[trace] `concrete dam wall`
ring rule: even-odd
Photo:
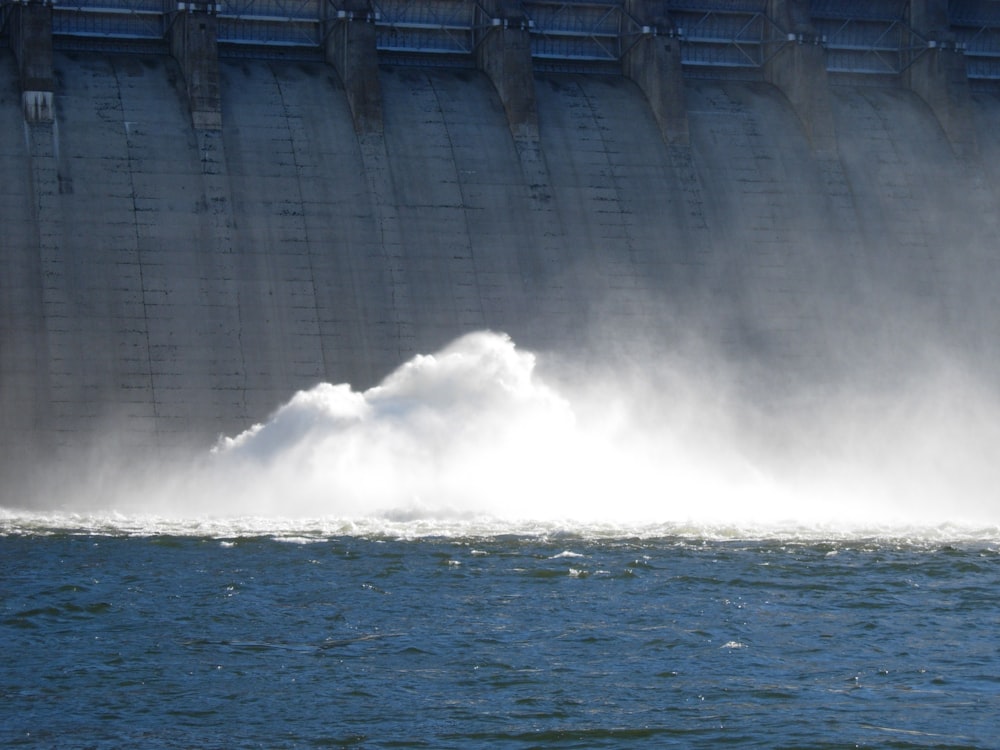
[[[809,115],[791,88],[771,81],[686,79],[682,90],[682,137],[672,138],[644,87],[628,76],[534,71],[536,125],[519,131],[491,76],[482,70],[381,65],[381,128],[361,131],[342,77],[324,62],[221,59],[218,69],[219,128],[193,123],[184,71],[174,56],[57,51],[54,55],[54,116],[26,123],[16,55],[0,53],[0,448],[8,474],[37,455],[111,431],[126,445],[201,445],[263,419],[295,391],[325,380],[367,388],[415,353],[433,351],[464,332],[485,328],[508,332],[521,347],[571,356],[588,353],[635,357],[650,349],[672,350],[697,337],[736,360],[752,360],[775,372],[820,376],[857,366],[862,352],[910,352],[925,341],[944,342],[990,368],[995,363],[1000,281],[996,240],[1000,197],[1000,97],[987,91],[968,95],[959,128],[910,86],[820,82],[825,110]]]

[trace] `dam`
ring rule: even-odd
[[[511,0],[224,0],[221,4],[156,0],[3,0],[0,13],[0,471],[10,479],[44,456],[111,434],[124,446],[205,445],[263,419],[297,390],[328,380],[367,388],[416,353],[434,351],[464,333],[485,328],[508,332],[519,346],[560,356],[602,355],[629,361],[698,342],[782,377],[829,378],[874,361],[905,364],[933,349],[992,373],[997,366],[1000,286],[1000,2],[953,0],[594,0],[590,2]]]

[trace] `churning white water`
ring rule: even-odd
[[[326,383],[296,394],[264,422],[223,440],[197,466],[176,466],[104,483],[104,491],[79,508],[63,502],[64,509],[119,513],[119,524],[142,514],[194,524],[251,518],[268,528],[305,521],[383,528],[416,525],[425,533],[560,527],[678,533],[899,533],[983,533],[1000,525],[1000,506],[994,495],[1000,476],[992,457],[1000,436],[994,403],[968,379],[938,374],[883,397],[836,394],[806,408],[756,409],[708,374],[664,364],[645,368],[639,377],[554,379],[550,383],[538,373],[535,357],[501,333],[479,332],[464,336],[436,354],[417,356],[366,392]]]

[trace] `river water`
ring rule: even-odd
[[[557,747],[994,747],[1000,730],[1000,649],[994,636],[1000,621],[1000,546],[996,539],[730,539],[692,535],[637,537],[563,532],[425,536],[411,523],[383,533],[283,529],[280,533],[239,535],[197,525],[154,534],[78,525],[72,529],[8,516],[0,540],[0,643],[0,742],[7,747],[113,748],[358,747],[382,748]]]

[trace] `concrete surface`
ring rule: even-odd
[[[218,65],[222,129],[194,128],[179,64],[171,57],[55,53],[56,113],[53,123],[24,123],[16,60],[0,52],[0,262],[0,451],[8,477],[40,455],[110,432],[124,445],[206,445],[266,417],[296,390],[326,379],[366,388],[414,353],[432,351],[459,334],[484,327],[508,331],[521,346],[566,354],[669,349],[696,333],[737,360],[756,361],[771,371],[820,378],[857,365],[859,347],[905,354],[923,339],[942,339],[987,367],[995,366],[998,281],[996,244],[1000,190],[1000,97],[978,94],[968,102],[976,152],[954,148],[929,105],[907,88],[828,87],[837,147],[819,149],[786,95],[769,83],[686,81],[687,144],[668,140],[640,88],[626,77],[535,74],[538,137],[515,138],[503,105],[486,73],[469,70],[381,68],[382,131],[358,132],[345,90],[333,65],[224,60]]]

